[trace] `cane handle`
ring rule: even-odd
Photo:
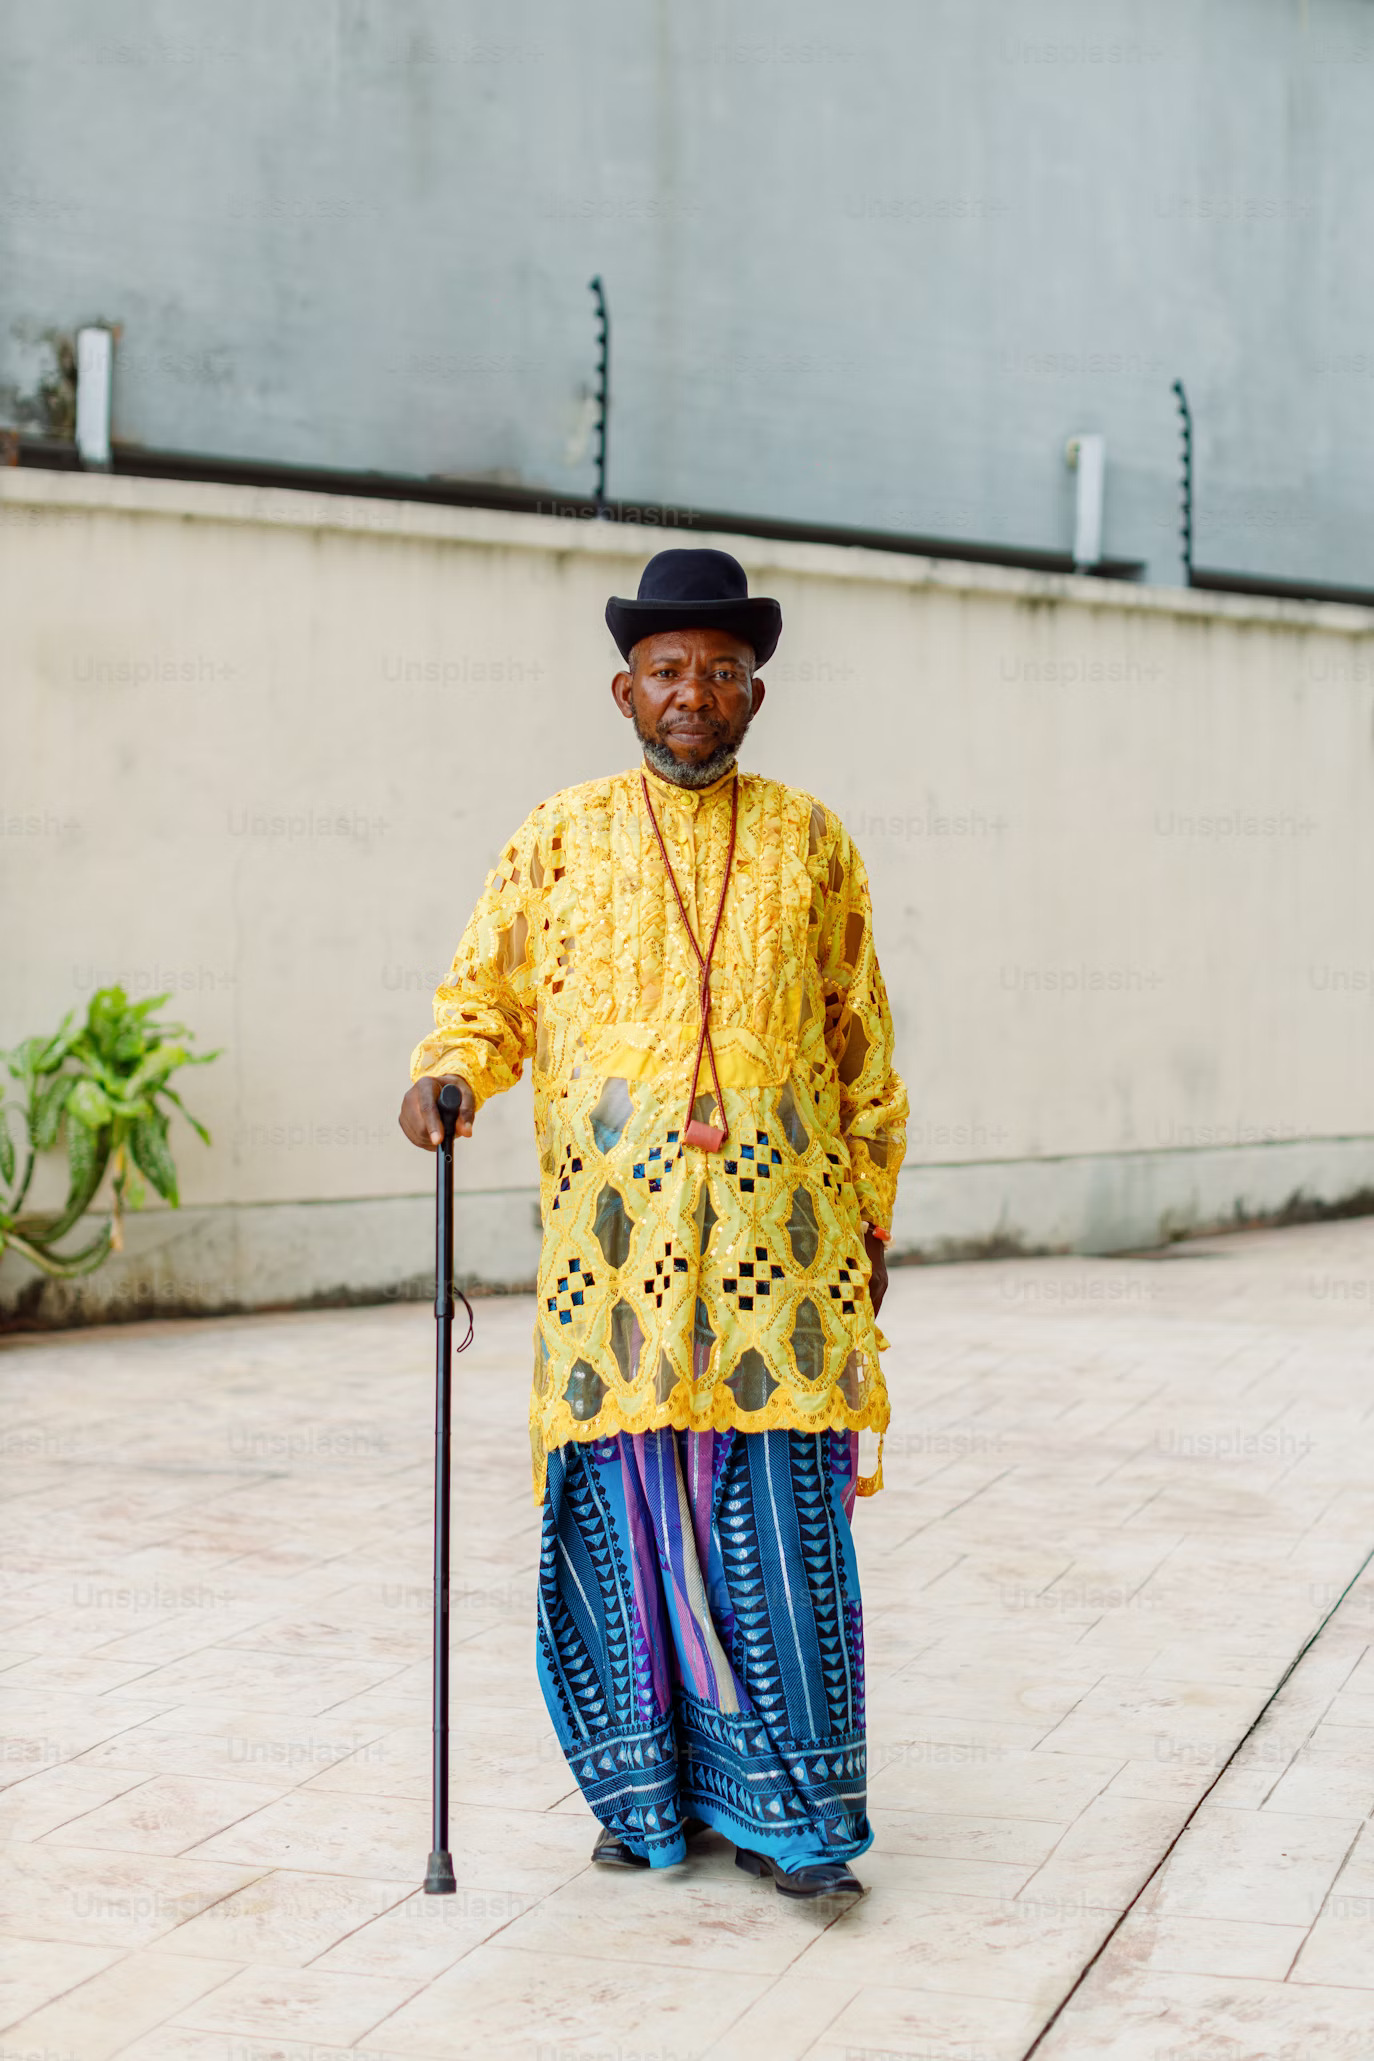
[[[451,1144],[455,1136],[457,1123],[462,1107],[462,1093],[460,1088],[451,1081],[440,1087],[436,1100],[441,1119],[445,1144]]]

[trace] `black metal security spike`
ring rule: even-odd
[[[598,514],[604,511],[606,503],[606,476],[609,402],[609,370],[610,342],[609,319],[602,279],[598,274],[588,283],[596,304],[598,335],[596,453],[596,483],[595,496]]]
[[[1175,379],[1172,389],[1176,397],[1181,421],[1181,523],[1182,557],[1186,585],[1191,586],[1193,581],[1193,435],[1191,414],[1182,380]]]

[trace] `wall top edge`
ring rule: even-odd
[[[927,589],[1081,608],[1324,630],[1351,635],[1374,634],[1374,608],[1322,601],[1301,601],[1038,572],[859,547],[773,540],[724,531],[677,531],[670,525],[635,524],[320,493],[298,489],[0,467],[0,510],[114,514],[209,522],[590,557],[634,565],[676,540],[731,549],[754,578],[769,571],[911,589]]]

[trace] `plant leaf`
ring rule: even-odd
[[[134,1161],[160,1195],[174,1207],[180,1206],[176,1170],[168,1144],[166,1118],[153,1116],[135,1123],[130,1134],[130,1148]]]
[[[108,1141],[102,1141],[100,1133],[82,1122],[68,1123],[67,1140],[69,1175],[69,1192],[66,1206],[61,1214],[72,1222],[86,1207],[98,1186],[108,1158]]]
[[[8,1183],[13,1182],[15,1171],[15,1156],[13,1140],[8,1126],[7,1112],[0,1110],[0,1176]]]
[[[46,1073],[54,1072],[62,1063],[79,1033],[72,1033],[71,1028],[74,1012],[68,1011],[64,1016],[57,1030],[43,1046],[37,1070]]]
[[[108,1220],[92,1243],[73,1254],[62,1256],[49,1253],[44,1247],[13,1231],[8,1236],[7,1243],[50,1278],[69,1279],[95,1270],[107,1256],[111,1245],[113,1224]]]
[[[27,1234],[34,1246],[50,1246],[67,1233],[90,1205],[103,1178],[110,1156],[110,1131],[93,1132],[81,1124],[69,1121],[66,1134],[69,1174],[69,1192],[62,1210],[56,1214],[46,1212],[19,1218],[16,1229]]]
[[[39,1071],[39,1062],[48,1040],[35,1036],[23,1040],[6,1055],[11,1074],[17,1079],[31,1079]]]
[[[115,1030],[122,1024],[129,1011],[128,997],[122,987],[115,985],[97,990],[92,996],[87,1010],[87,1028],[98,1038]]]
[[[178,1092],[165,1085],[156,1092],[172,1102],[204,1143],[211,1144],[211,1135],[207,1128],[187,1109]],[[205,1059],[217,1057],[218,1053],[203,1055]],[[194,1058],[191,1063],[199,1063]]]
[[[109,1098],[97,1083],[89,1079],[80,1079],[75,1083],[67,1102],[68,1113],[77,1119],[78,1124],[94,1133],[111,1121],[113,1112]]]
[[[145,1056],[127,1082],[126,1093],[137,1094],[152,1082],[159,1082],[179,1067],[189,1062],[190,1055],[183,1046],[173,1044],[159,1045]]]
[[[53,1078],[37,1097],[34,1113],[32,1136],[35,1150],[49,1150],[56,1143],[61,1117],[69,1097],[77,1084],[78,1077],[70,1074],[61,1074]]]
[[[134,1121],[148,1117],[153,1113],[153,1106],[145,1096],[132,1097],[118,1092],[111,1092],[108,1097],[109,1107],[116,1116],[127,1121]]]

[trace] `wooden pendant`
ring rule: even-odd
[[[725,1128],[708,1124],[694,1118],[688,1121],[683,1133],[684,1144],[708,1151],[718,1151],[722,1149],[727,1134]]]

